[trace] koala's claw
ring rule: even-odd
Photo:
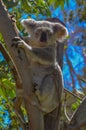
[[[14,37],[12,40],[12,45],[10,46],[17,48],[18,53],[18,57],[22,60],[22,58],[19,47],[21,47],[23,42],[21,38],[19,37]]]
[[[10,15],[12,22],[16,22],[15,17],[16,17],[15,14],[11,14],[13,15]]]
[[[20,45],[21,47],[21,44],[22,40],[18,37],[16,37],[12,39],[12,47],[16,46],[14,47],[18,48]]]

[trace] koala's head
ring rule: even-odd
[[[23,26],[24,27],[26,32],[30,34],[31,38],[38,44],[40,45],[38,46],[45,46],[43,47],[50,45],[51,45],[56,42],[56,40],[60,42],[61,42],[68,36],[68,32],[66,28],[66,27],[59,23],[54,23],[47,21],[36,21],[33,19],[24,19],[26,20],[22,20],[22,22],[21,22]]]

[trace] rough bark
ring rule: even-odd
[[[86,97],[85,97],[78,108],[72,116],[71,120],[68,126],[68,130],[81,130],[84,126],[86,129]]]

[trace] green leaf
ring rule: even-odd
[[[80,100],[76,100],[78,101],[72,104],[72,110],[74,110],[75,111],[78,107],[80,104]]]
[[[0,79],[5,78],[9,77],[7,75],[7,74],[1,71],[0,72]]]
[[[4,100],[5,99],[6,101],[6,97],[4,92],[0,86],[0,92],[1,98],[2,96]]]

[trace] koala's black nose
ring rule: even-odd
[[[47,40],[47,36],[46,32],[42,32],[41,34],[40,41],[42,42],[46,42]]]

